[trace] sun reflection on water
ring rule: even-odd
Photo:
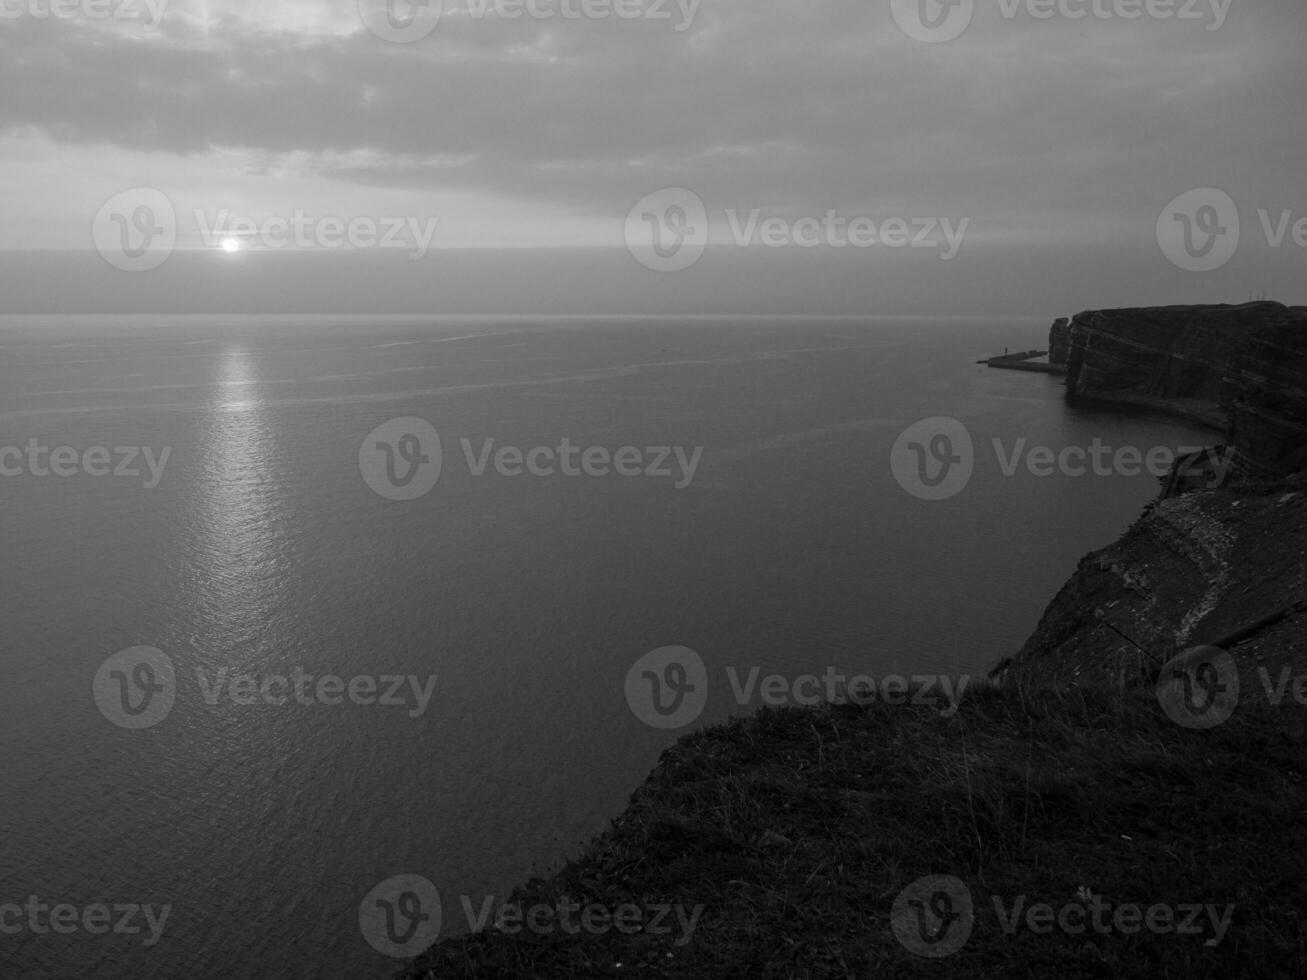
[[[277,473],[277,444],[260,391],[255,358],[246,347],[230,347],[221,354],[214,399],[208,411],[200,450],[202,467],[192,523],[194,538],[195,600],[205,613],[203,618],[212,638],[226,650],[226,655],[242,659],[241,647],[249,656],[273,616],[284,581],[287,516],[287,499]]]

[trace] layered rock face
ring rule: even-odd
[[[1236,450],[1234,465],[1239,474],[1258,479],[1272,479],[1285,474],[1301,472],[1307,467],[1307,327],[1301,312],[1289,311],[1284,319],[1259,333],[1228,380],[1230,421],[1229,437]]]
[[[1264,328],[1283,317],[1287,309],[1278,303],[1254,303],[1241,306],[1210,306],[1090,311],[1075,315],[1066,332],[1067,391],[1074,396],[1093,397],[1121,392],[1164,397],[1222,401],[1224,376]]]
[[[1200,644],[1226,644],[1235,654],[1244,690],[1254,693],[1260,687],[1259,667],[1277,675],[1284,666],[1298,664],[1307,640],[1307,476],[1298,475],[1262,493],[1234,487],[1156,501],[1117,542],[1086,557],[1044,613],[1038,627],[1014,659],[1001,664],[995,675],[1019,682],[1041,681],[1072,685],[1082,681],[1125,683],[1148,675],[1181,650]],[[1245,634],[1235,643],[1226,639],[1237,633]]]
[[[1069,340],[1070,322],[1069,318],[1058,318],[1054,323],[1050,331],[1049,350],[1049,362],[1054,365],[1066,365]]]
[[[1235,473],[1268,479],[1296,472],[1307,459],[1307,307],[1290,308],[1274,302],[1257,302],[1236,306],[1185,306],[1081,312],[1069,321],[1057,320],[1050,332],[1050,361],[1066,363],[1068,397],[1179,407],[1186,405],[1195,416],[1207,413],[1228,422],[1227,439],[1235,448]]]
[[[1307,642],[1307,309],[1257,302],[1242,306],[1213,306],[1087,312],[1053,325],[1049,350],[1066,347],[1068,395],[1157,407],[1177,403],[1209,403],[1225,421],[1227,445],[1234,450],[1228,474],[1219,489],[1168,496],[1153,503],[1118,542],[1087,557],[1045,612],[1038,628],[1019,653],[995,672],[1006,679],[1074,684],[1091,676],[1123,683],[1149,675],[1176,652],[1197,644],[1222,644],[1234,649],[1242,684],[1254,691],[1265,671],[1289,666]]]

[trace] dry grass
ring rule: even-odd
[[[532,880],[510,899],[522,903],[677,904],[705,909],[691,938],[675,927],[669,934],[485,932],[439,943],[401,977],[493,977],[839,978],[862,977],[1307,977],[1307,936],[1300,911],[1307,908],[1307,753],[1303,752],[1304,708],[1242,706],[1231,721],[1207,733],[1182,729],[1166,718],[1146,685],[1130,691],[1008,687],[973,690],[952,719],[926,707],[850,707],[772,710],[688,736],[670,749],[611,829],[550,880]],[[1064,905],[1084,886],[1110,903],[1235,904],[1232,923],[1222,942],[1208,947],[1201,936],[1003,932],[990,897]],[[955,875],[969,886],[977,908],[973,934],[960,952],[939,961],[919,958],[900,945],[890,927],[890,907],[904,886],[927,874]]]

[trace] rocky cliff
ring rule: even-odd
[[[1050,361],[1065,364],[1068,398],[1117,402],[1179,414],[1223,430],[1236,452],[1234,469],[1263,479],[1297,472],[1307,452],[1307,308],[1257,301],[1245,305],[1187,306],[1089,311],[1055,322],[1050,332]]]
[[[1307,477],[1296,476],[1272,485],[1239,485],[1211,491],[1192,492],[1154,503],[1117,542],[1086,557],[1046,610],[1035,631],[1015,657],[1001,665],[995,676],[1068,685],[1105,682],[1121,687],[1150,682],[1160,667],[1179,652],[1197,645],[1219,645],[1234,655],[1244,691],[1257,692],[1263,687],[1260,669],[1275,677],[1307,646]]]
[[[1065,343],[1068,395],[1162,408],[1178,402],[1188,412],[1200,405],[1219,415],[1232,456],[1223,484],[1158,500],[1115,544],[1087,556],[1045,612],[1039,626],[1015,658],[1002,664],[995,676],[1067,684],[1108,679],[1123,685],[1149,677],[1174,654],[1199,643],[1236,648],[1235,659],[1249,691],[1265,686],[1260,671],[1277,671],[1307,638],[1307,309],[1257,302],[1242,306],[1178,307],[1087,312],[1053,326],[1049,344]]]
[[[1301,472],[1307,462],[1307,319],[1301,309],[1290,311],[1257,334],[1227,378],[1229,423],[1228,438],[1237,450],[1234,462],[1238,474],[1258,479],[1272,479],[1281,475]]]
[[[1049,359],[1051,365],[1065,365],[1069,346],[1070,319],[1066,318],[1058,318],[1054,323],[1050,331],[1049,350]]]

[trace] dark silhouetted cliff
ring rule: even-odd
[[[1307,307],[1288,307],[1272,301],[1240,305],[1192,306],[1088,311],[1055,323],[1050,331],[1050,360],[1067,366],[1066,382],[1068,398],[1106,401],[1165,411],[1221,428],[1236,451],[1234,471],[1261,478],[1289,475],[1301,467],[1307,442]]]
[[[1034,634],[1004,671],[1012,678],[1074,684],[1093,677],[1121,682],[1147,676],[1173,655],[1197,644],[1229,645],[1252,690],[1259,670],[1290,663],[1307,638],[1307,559],[1307,309],[1260,301],[1242,306],[1177,307],[1086,312],[1054,325],[1050,338],[1066,337],[1068,395],[1160,408],[1176,402],[1190,412],[1203,405],[1221,416],[1232,461],[1220,485],[1155,501],[1118,542],[1087,556],[1047,610]]]

